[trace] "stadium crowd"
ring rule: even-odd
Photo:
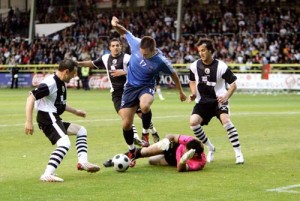
[[[113,15],[118,16],[124,25],[137,36],[150,35],[155,38],[157,45],[173,63],[190,63],[199,58],[194,44],[201,37],[209,37],[214,39],[216,43],[216,57],[230,63],[300,63],[300,20],[299,11],[300,5],[296,4],[283,6],[277,1],[259,3],[244,1],[216,1],[203,5],[196,1],[185,1],[183,6],[182,37],[177,41],[176,36],[177,10],[175,1],[169,1],[168,5],[160,6],[161,1],[154,1],[146,7],[137,7],[133,9],[122,4],[122,9],[99,9],[93,1],[77,1],[77,4],[70,6],[64,5],[62,1],[55,1],[51,4],[46,0],[40,0],[37,5],[36,18],[36,23],[76,22],[75,25],[49,36],[36,36],[30,45],[27,39],[29,23],[29,13],[22,13],[17,9],[11,9],[6,19],[0,18],[0,64],[52,64],[57,63],[65,58],[74,58],[78,60],[95,59],[108,51],[108,42],[110,38],[118,36],[110,26],[110,22]],[[119,0],[120,4],[125,2]]]

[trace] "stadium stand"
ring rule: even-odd
[[[36,37],[31,44],[28,44],[28,36],[29,12],[20,12],[17,8],[11,10],[6,19],[0,18],[0,65],[31,64],[55,64],[65,58],[72,58],[81,59],[84,54],[89,54],[90,58],[94,59],[107,52],[107,43],[110,38],[116,36],[110,26],[111,17],[116,14],[128,28],[138,36],[151,35],[156,39],[158,46],[174,64],[187,64],[198,58],[198,54],[193,44],[201,37],[212,37],[216,42],[216,56],[228,63],[246,64],[235,68],[240,71],[255,69],[252,64],[278,64],[300,63],[300,15],[300,5],[291,1],[265,0],[257,1],[235,1],[231,0],[215,1],[184,1],[183,12],[182,37],[177,42],[175,38],[176,30],[175,26],[177,17],[176,1],[150,1],[143,7],[130,7],[130,2],[118,1],[113,5],[120,9],[104,8],[97,8],[97,1],[79,1],[75,4],[65,1],[53,0],[51,5],[48,0],[39,0],[37,4],[36,23],[76,22],[76,24],[52,35]],[[290,70],[300,70],[299,67],[290,66]]]

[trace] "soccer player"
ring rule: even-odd
[[[215,116],[219,119],[224,128],[227,132],[229,140],[231,143],[235,152],[236,164],[244,164],[244,158],[242,153],[237,130],[232,122],[231,123],[229,112],[229,99],[237,88],[236,83],[237,78],[223,61],[213,58],[214,46],[212,39],[204,38],[199,40],[196,44],[200,57],[200,59],[192,63],[190,67],[190,82],[189,84],[191,92],[189,99],[191,101],[195,101],[196,103],[193,109],[190,119],[190,126],[197,138],[203,142],[208,148],[207,161],[211,163],[214,159],[215,146],[209,140],[201,126],[208,125],[211,119]]]
[[[131,168],[136,164],[134,160],[135,146],[133,140],[134,135],[132,125],[135,112],[140,105],[142,115],[143,133],[148,135],[148,131],[152,117],[151,108],[150,108],[154,100],[155,86],[155,80],[160,71],[170,75],[175,83],[179,93],[180,100],[185,102],[186,97],[181,86],[178,76],[175,70],[171,65],[171,64],[156,47],[156,42],[151,36],[145,36],[141,39],[136,37],[121,25],[119,23],[119,19],[114,16],[110,22],[113,27],[120,35],[125,37],[130,47],[131,52],[131,56],[128,69],[127,78],[121,103],[121,108],[119,112],[122,120],[123,135],[128,146],[129,150],[128,156],[131,160]]]
[[[165,165],[176,166],[179,172],[188,171],[195,171],[203,169],[206,163],[206,159],[205,155],[203,151],[204,150],[203,145],[197,138],[189,136],[183,135],[172,134],[168,134],[165,138],[158,142],[147,147],[140,148],[136,149],[135,155],[136,159],[145,157],[149,157],[149,164],[154,165]]]
[[[99,68],[105,67],[108,78],[110,81],[111,88],[112,98],[116,112],[119,114],[121,102],[122,95],[124,90],[124,86],[126,82],[126,78],[128,65],[130,57],[130,55],[122,52],[122,47],[120,39],[116,38],[110,39],[109,46],[110,54],[106,54],[93,61],[89,60],[90,61],[81,61],[77,64],[81,66],[86,66],[92,68],[94,67]],[[142,141],[139,137],[135,125],[132,125],[134,133],[134,140],[135,144],[142,146],[149,146],[149,141],[148,136],[143,135]],[[156,129],[151,121],[149,128],[152,134],[153,140],[155,142],[159,141],[159,136]],[[139,107],[135,113],[141,118],[141,111]]]
[[[161,101],[164,101],[165,99],[162,94],[161,88],[160,85],[160,76],[161,75],[157,76],[156,81],[156,85],[155,89],[158,96]]]
[[[66,104],[67,90],[66,84],[76,75],[77,67],[76,68],[77,63],[70,59],[66,59],[61,62],[55,74],[47,76],[39,85],[37,88],[31,91],[27,99],[26,106],[26,114],[25,133],[32,135],[34,131],[33,122],[33,108],[37,109],[37,120],[39,128],[40,128],[53,145],[57,144],[57,148],[51,153],[49,161],[44,173],[40,178],[41,181],[48,182],[63,182],[63,179],[55,176],[55,171],[58,167],[69,150],[71,145],[69,135],[76,135],[76,146],[78,158],[77,169],[80,170],[84,170],[92,173],[100,170],[99,166],[93,164],[88,162],[87,145],[87,131],[83,126],[63,121],[60,116],[65,110],[75,115],[82,117],[86,117],[86,112],[74,108]]]

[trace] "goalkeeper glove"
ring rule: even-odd
[[[183,155],[180,160],[181,165],[182,164],[185,164],[187,160],[188,160],[193,157],[195,153],[195,149],[191,149],[184,154]]]

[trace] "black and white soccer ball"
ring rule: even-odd
[[[112,161],[114,165],[114,169],[119,172],[124,172],[129,168],[130,160],[127,155],[123,154],[118,154],[113,157]]]

